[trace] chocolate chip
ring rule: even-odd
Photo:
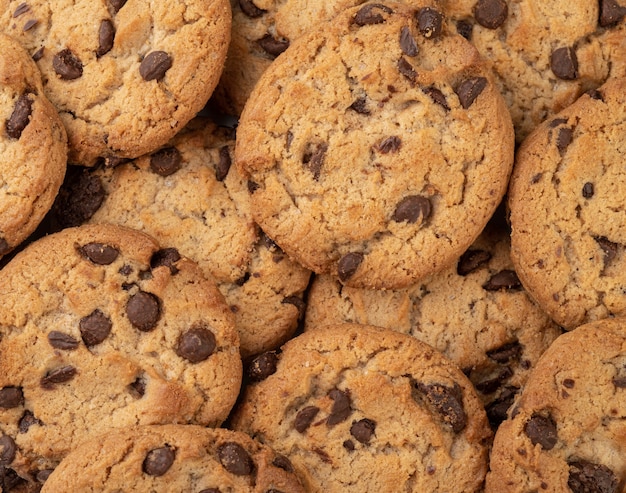
[[[44,47],[42,46],[33,53],[32,58],[34,61],[38,61],[43,57],[44,51]]]
[[[35,476],[35,478],[39,483],[43,483],[47,480],[54,470],[55,469],[45,469],[38,471]]]
[[[501,387],[502,383],[509,379],[513,374],[512,369],[508,367],[501,367],[491,370],[488,376],[483,375],[481,380],[473,382],[476,389],[481,393],[487,395],[494,393]],[[472,380],[478,378],[472,374]]]
[[[560,125],[562,125],[568,123],[568,119],[566,118],[555,118],[548,123],[548,127],[551,128],[555,128]]]
[[[17,450],[17,446],[14,441],[10,436],[6,435],[2,435],[0,438],[0,466],[6,466],[12,463],[15,458]]]
[[[71,50],[66,48],[57,53],[53,58],[52,66],[55,71],[63,80],[73,80],[81,77],[83,72],[83,66],[81,61]]]
[[[6,132],[9,137],[15,139],[19,139],[23,131],[29,123],[32,110],[32,101],[28,93],[24,93],[19,96],[16,102],[10,117],[6,120],[5,125]]]
[[[478,0],[474,8],[474,17],[479,24],[489,29],[495,29],[501,26],[506,20],[508,13],[508,8],[507,3],[503,0]]]
[[[385,13],[390,14],[394,13],[392,9],[382,4],[372,3],[373,4],[368,4],[363,7],[355,14],[354,23],[359,26],[371,25],[386,22],[382,14],[375,10],[379,10]]]
[[[599,90],[595,89],[591,89],[585,92],[585,94],[586,94],[592,99],[604,102],[604,98],[602,94]]]
[[[550,450],[554,447],[558,440],[556,424],[550,416],[545,416],[535,413],[531,417],[524,427],[525,434],[527,435],[533,445],[540,444],[543,449]]]
[[[181,255],[176,248],[171,247],[158,250],[151,256],[150,263],[151,269],[155,269],[159,267],[165,267],[169,268],[171,274],[174,275],[178,273],[179,271],[175,264],[181,259]]]
[[[398,151],[401,145],[401,139],[397,136],[392,136],[384,139],[376,146],[379,152],[383,154],[394,153]]]
[[[599,25],[602,27],[608,27],[616,25],[626,16],[626,7],[620,6],[616,0],[600,0],[600,8]]]
[[[240,476],[250,475],[254,470],[254,464],[252,459],[248,452],[239,444],[234,442],[227,442],[220,445],[217,450],[218,455],[220,462],[225,469],[231,473]]]
[[[258,382],[264,380],[276,372],[278,360],[278,356],[276,351],[268,351],[263,353],[262,353],[253,358],[247,369],[247,375],[250,380],[254,382]]]
[[[24,2],[20,4],[19,4],[12,16],[14,18],[18,17],[29,11],[30,9],[29,5],[25,2]]]
[[[332,464],[332,460],[327,452],[319,447],[314,447],[313,446],[312,451],[316,453],[322,461],[323,462],[330,464]]]
[[[426,197],[418,195],[404,197],[397,205],[392,216],[394,221],[399,222],[415,223],[419,221],[421,224],[428,219],[432,212],[432,208],[430,200]]]
[[[443,17],[440,12],[430,7],[423,7],[418,10],[416,14],[419,30],[424,37],[430,39],[440,37],[442,30],[442,25]]]
[[[341,281],[345,281],[354,275],[360,265],[364,259],[364,254],[357,252],[351,252],[346,254],[339,259],[337,268],[338,276]]]
[[[19,488],[26,487],[26,491],[30,491],[26,485],[27,481],[19,476],[13,469],[0,466],[0,491],[6,492],[10,492],[14,490],[15,487],[16,490],[25,491]]]
[[[594,184],[590,182],[586,182],[583,186],[582,191],[582,196],[585,198],[592,198],[594,194]]]
[[[564,80],[575,80],[578,76],[578,63],[576,54],[574,49],[570,47],[561,47],[552,52],[550,60],[551,69],[555,76]]]
[[[113,48],[115,33],[115,29],[113,24],[110,19],[105,19],[101,21],[99,29],[99,46],[96,51],[96,55],[98,58],[101,57],[107,53]]]
[[[145,56],[140,65],[139,72],[142,77],[145,81],[159,80],[163,78],[172,65],[172,60],[169,54],[164,51],[153,51]]]
[[[182,358],[194,363],[198,363],[207,359],[215,351],[216,345],[216,338],[212,331],[203,327],[194,327],[179,336],[177,346],[175,350],[176,354]]]
[[[368,444],[371,438],[374,434],[376,427],[376,422],[370,419],[365,418],[360,420],[353,423],[350,429],[350,434],[355,438],[361,443]]]
[[[182,154],[174,147],[166,147],[150,155],[150,167],[153,172],[163,177],[170,176],[181,168],[182,164]]]
[[[440,90],[432,86],[421,89],[422,91],[430,97],[434,103],[438,104],[443,107],[447,111],[451,110],[447,103],[445,96]]]
[[[227,176],[231,166],[232,161],[231,158],[229,148],[228,146],[224,146],[219,149],[219,160],[216,166],[215,172],[217,181],[223,181]]]
[[[465,39],[470,40],[472,35],[473,27],[472,23],[467,20],[459,20],[456,24],[457,33],[465,38]]]
[[[53,348],[65,350],[73,350],[77,348],[79,344],[78,340],[68,334],[58,331],[52,331],[48,333],[48,340],[50,344]]]
[[[115,261],[119,254],[119,250],[112,246],[96,242],[93,242],[86,244],[80,248],[80,252],[92,262],[99,265],[108,265]]]
[[[273,459],[272,464],[276,467],[280,468],[289,473],[293,473],[294,471],[293,465],[287,457],[283,455],[277,454],[275,458]]]
[[[24,32],[28,31],[37,25],[40,22],[36,19],[30,19],[24,24],[23,29]]]
[[[403,26],[400,33],[400,45],[402,52],[408,56],[415,57],[418,53],[418,46],[408,26]]]
[[[132,396],[136,398],[140,398],[145,395],[146,387],[146,382],[144,377],[141,375],[128,385],[128,389]]]
[[[45,376],[41,378],[40,383],[41,387],[47,390],[51,390],[54,389],[56,384],[67,382],[71,380],[76,376],[77,372],[76,367],[69,365],[61,367],[48,371]]]
[[[273,57],[276,57],[282,53],[288,48],[290,44],[289,40],[285,39],[278,39],[268,33],[258,40],[257,42],[262,49],[267,53]]]
[[[598,244],[602,250],[604,255],[604,266],[608,265],[616,257],[618,250],[618,244],[610,241],[605,237],[594,237],[594,239]]]
[[[27,433],[30,427],[34,425],[42,425],[43,423],[38,419],[34,415],[30,410],[25,410],[23,414],[18,423],[18,428],[20,433]]]
[[[491,258],[491,253],[484,250],[473,250],[471,249],[462,254],[457,265],[457,271],[458,275],[465,276],[485,265]]]
[[[319,411],[319,408],[315,406],[307,406],[298,412],[295,418],[294,423],[294,427],[299,433],[303,433],[310,425]]]
[[[557,138],[556,143],[557,148],[560,154],[563,155],[565,151],[572,141],[573,137],[573,129],[569,127],[563,127],[559,129]]]
[[[504,364],[511,362],[509,361],[518,360],[521,356],[522,352],[522,348],[521,344],[517,341],[514,341],[504,344],[497,348],[487,351],[486,353],[489,358],[499,363]]]
[[[153,476],[162,476],[170,469],[175,459],[175,452],[171,447],[166,445],[166,446],[150,450],[147,454],[142,464],[142,470],[147,474]]]
[[[82,318],[79,323],[79,329],[84,343],[87,347],[91,347],[101,343],[108,337],[111,331],[112,327],[111,319],[100,310],[96,308],[92,313],[87,316]]]
[[[60,190],[54,205],[54,217],[58,221],[61,228],[73,227],[81,225],[90,219],[100,207],[104,201],[105,191],[101,181],[97,175],[91,174],[88,170],[81,166],[67,166],[66,180]]]
[[[347,419],[347,418],[352,412],[351,405],[351,401],[348,393],[337,389],[332,389],[328,395],[334,401],[331,410],[331,412],[326,421],[327,426],[333,426]]]
[[[249,193],[251,194],[253,193],[260,188],[260,185],[254,181],[248,180],[247,183],[247,188]]]
[[[24,397],[22,387],[12,386],[7,386],[0,389],[0,408],[7,409],[11,409],[23,405],[24,401]]]
[[[239,5],[241,9],[244,14],[251,18],[257,18],[262,16],[266,11],[257,7],[251,0],[239,0]]]
[[[320,143],[316,144],[308,144],[305,152],[302,158],[302,164],[312,173],[315,180],[319,180],[321,170],[325,157],[328,146],[326,143]]]
[[[459,85],[456,91],[461,105],[464,109],[468,109],[487,86],[487,79],[483,77],[474,77],[465,80]]]
[[[359,114],[368,115],[372,112],[367,108],[367,102],[366,98],[362,97],[363,98],[357,98],[349,107],[349,109],[351,109]]]
[[[126,313],[132,325],[139,330],[144,332],[153,330],[161,317],[160,305],[160,301],[158,297],[151,293],[140,291],[130,297],[126,306]]]
[[[617,493],[620,491],[619,480],[615,473],[609,468],[601,464],[597,464],[583,460],[575,460],[568,463],[569,468],[568,485],[572,493]]]
[[[461,387],[455,382],[452,387],[440,384],[425,384],[415,381],[412,382],[413,392],[413,398],[418,402],[423,398],[441,418],[444,423],[449,426],[455,433],[459,433],[465,428],[467,421],[467,417],[463,405],[463,397]]]
[[[306,307],[306,303],[302,299],[301,297],[293,295],[295,296],[289,296],[284,298],[281,302],[281,304],[289,304],[293,305],[297,308],[298,312],[298,319],[300,320],[304,316]]]
[[[398,71],[414,85],[417,79],[417,73],[414,69],[412,65],[402,56],[398,61],[397,65]]]
[[[4,238],[0,238],[0,255],[4,255],[10,252],[12,248]]]
[[[518,289],[522,287],[521,283],[515,271],[511,270],[503,270],[491,276],[491,278],[481,287],[488,291],[497,291]]]
[[[110,4],[115,14],[116,13],[125,5],[125,4],[127,0],[109,0],[109,4]]]
[[[511,386],[504,386],[498,397],[485,406],[487,416],[492,429],[496,429],[503,421],[507,419],[507,412],[513,403],[516,395],[519,389]]]

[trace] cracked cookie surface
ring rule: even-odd
[[[478,236],[504,194],[513,160],[513,130],[508,110],[479,54],[462,36],[447,33],[439,17],[420,27],[420,13],[431,6],[413,7],[390,3],[351,8],[297,39],[262,75],[241,116],[234,160],[249,182],[253,214],[263,230],[290,256],[316,273],[330,273],[349,285],[373,288],[404,287],[451,264]]]
[[[626,170],[623,163],[626,150],[626,78],[611,80],[599,88],[584,95],[572,105],[541,125],[518,150],[509,193],[512,230],[512,258],[521,281],[529,292],[554,320],[567,329],[598,319],[626,314],[626,214]]]

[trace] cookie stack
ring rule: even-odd
[[[55,2],[6,1],[0,19],[0,105],[5,112],[0,209],[0,294],[0,492],[112,491],[269,492],[626,492],[626,320],[626,215],[626,7],[621,0],[552,1],[516,0],[413,0],[409,2],[224,0],[144,3],[134,0]]]

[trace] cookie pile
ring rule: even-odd
[[[219,0],[145,3],[135,0],[5,1],[0,16],[0,106],[4,115],[0,207],[0,492],[115,491],[268,492],[626,492],[626,233],[626,6],[622,0],[496,0],[326,1]]]

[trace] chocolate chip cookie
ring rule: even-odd
[[[523,385],[538,358],[561,332],[560,328],[529,298],[516,275],[510,259],[510,240],[508,228],[501,222],[492,221],[481,235],[453,266],[407,289],[380,291],[351,288],[326,275],[316,277],[308,294],[304,330],[313,330],[325,325],[345,322],[376,325],[409,334],[433,346],[457,364],[471,380],[485,406],[489,420],[494,428],[506,417],[506,411]]]
[[[228,0],[186,0],[172,4],[164,2],[147,3],[137,0],[75,1],[5,0],[0,3],[0,30],[12,36],[22,44],[36,61],[44,77],[44,92],[59,111],[69,137],[69,159],[71,163],[90,166],[99,158],[133,158],[152,151],[167,142],[203,107],[219,80],[230,39],[231,13]]]
[[[49,474],[41,491],[47,493],[78,491],[100,492],[129,491],[138,493],[195,492],[213,493],[230,491],[245,493],[263,493],[272,492],[301,493],[305,491],[298,480],[288,459],[243,433],[223,429],[209,428],[192,425],[151,425],[110,432],[84,443],[65,458],[57,468]]]
[[[512,257],[521,281],[529,292],[553,319],[567,329],[598,319],[626,315],[626,217],[623,212],[626,207],[626,169],[624,165],[624,153],[626,149],[626,78],[611,80],[601,87],[584,95],[572,105],[544,123],[525,141],[518,151],[509,196],[512,230]]]
[[[583,325],[559,337],[543,355],[529,379],[508,420],[502,423],[495,436],[486,485],[486,493],[543,491],[556,493],[567,492],[579,493],[590,492],[615,493],[624,491],[624,480],[626,476],[626,327],[624,319],[608,319]]]
[[[171,255],[148,236],[129,229],[111,225],[86,225],[47,236],[30,244],[4,267],[0,281],[0,291],[3,302],[0,311],[0,440],[2,445],[1,480],[5,492],[19,485],[27,491],[38,491],[38,474],[53,468],[82,441],[113,428],[124,428],[140,424],[183,423],[217,426],[227,417],[239,392],[242,370],[237,334],[231,312],[213,283],[205,279],[197,265],[184,257]]]
[[[509,114],[488,69],[476,49],[460,35],[447,32],[439,12],[424,2],[412,6],[374,3],[347,9],[327,23],[321,23],[293,42],[262,75],[241,115],[234,159],[248,181],[254,217],[265,232],[291,257],[316,273],[330,273],[349,286],[373,288],[400,288],[451,265],[479,235],[504,194],[513,160],[514,135]]]
[[[25,240],[37,227],[50,208],[62,182],[65,173],[67,156],[67,138],[65,130],[57,112],[44,94],[41,75],[36,65],[21,45],[8,36],[0,34],[0,108],[3,123],[0,135],[0,240],[0,257],[4,256]]]
[[[339,324],[302,334],[284,345],[281,352],[255,366],[256,381],[248,386],[231,422],[234,429],[247,432],[288,457],[308,491],[345,492],[377,491],[382,492],[473,492],[479,488],[486,474],[487,448],[491,434],[484,410],[470,382],[457,367],[432,347],[405,334],[357,324]]]

